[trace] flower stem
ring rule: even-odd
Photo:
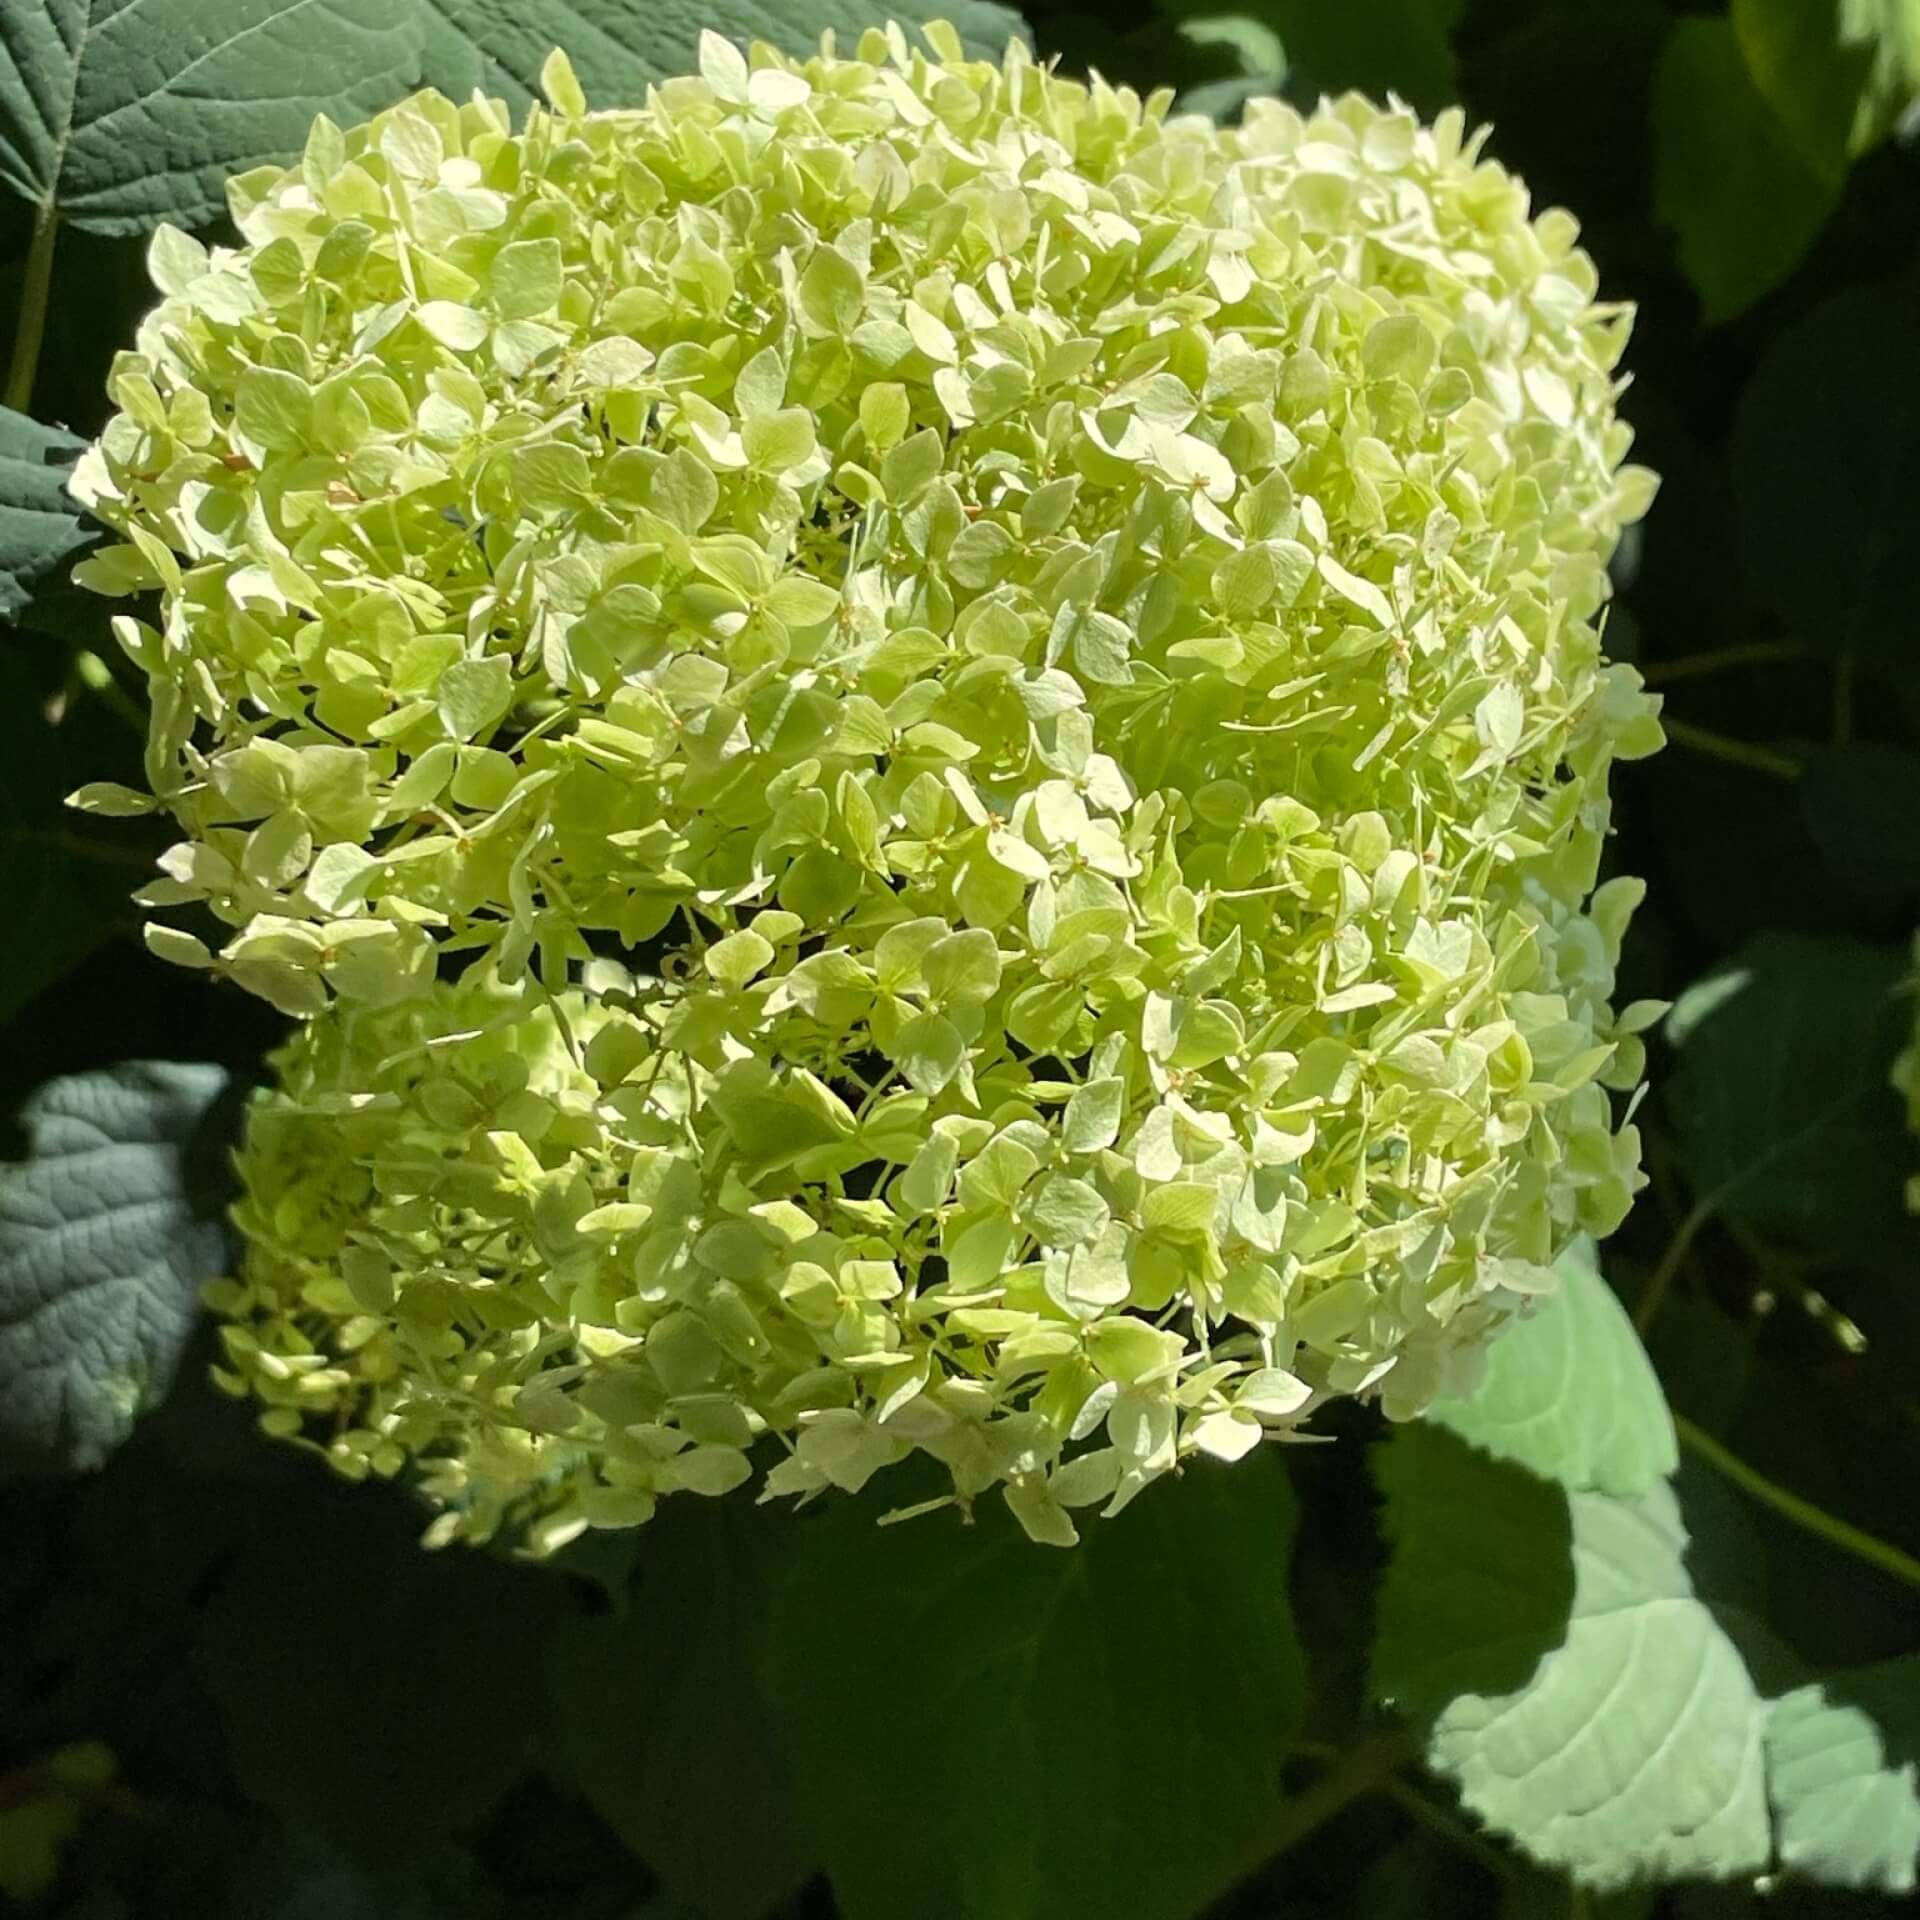
[[[20,412],[29,410],[49,305],[58,214],[50,199],[37,210],[26,260],[20,306],[4,394],[5,405]]]
[[[1911,1587],[1920,1589],[1920,1560],[1775,1484],[1685,1417],[1676,1413],[1673,1420],[1680,1441],[1737,1487],[1790,1522]]]
[[[1801,762],[1789,755],[1762,745],[1746,742],[1662,714],[1661,723],[1667,735],[1675,744],[1723,762],[1786,779],[1797,779],[1802,771]]]
[[[1642,675],[1650,688],[1711,676],[1737,667],[1790,662],[1808,657],[1806,649],[1798,643],[1788,641],[1737,644],[1649,664]]]
[[[1661,1308],[1698,1234],[1713,1217],[1714,1208],[1710,1199],[1697,1203],[1680,1222],[1640,1295],[1632,1316],[1635,1330],[1644,1337]]]

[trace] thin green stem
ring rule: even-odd
[[[1802,771],[1802,764],[1792,756],[1762,745],[1746,742],[1662,714],[1662,724],[1667,735],[1676,745],[1735,766],[1785,779],[1797,779]]]
[[[1381,1783],[1380,1791],[1421,1824],[1475,1861],[1496,1878],[1506,1879],[1512,1872],[1512,1862],[1480,1834],[1444,1806],[1429,1799],[1408,1783],[1394,1776]]]
[[[1633,1314],[1634,1327],[1643,1337],[1660,1310],[1699,1233],[1713,1217],[1714,1208],[1711,1200],[1700,1200],[1682,1219],[1643,1289]]]
[[[1808,658],[1806,649],[1797,642],[1778,641],[1736,644],[1664,661],[1650,663],[1642,673],[1648,687],[1658,687],[1711,676],[1745,666],[1791,662]]]
[[[1343,1751],[1320,1779],[1304,1792],[1284,1801],[1272,1826],[1261,1837],[1256,1865],[1293,1847],[1345,1809],[1353,1801],[1385,1787],[1397,1770],[1415,1756],[1418,1746],[1409,1734],[1396,1733],[1371,1739]]]
[[[1786,1520],[1911,1587],[1920,1589],[1920,1560],[1858,1528],[1771,1481],[1685,1417],[1676,1413],[1673,1420],[1680,1441],[1730,1482]]]
[[[50,201],[38,208],[27,255],[20,305],[4,396],[6,406],[22,412],[29,411],[49,305],[58,215]]]
[[[71,858],[106,866],[125,867],[151,875],[156,867],[151,853],[138,849],[90,839],[82,835],[57,829],[26,827],[10,829],[8,836],[14,843],[38,846]]]
[[[1833,746],[1843,747],[1849,743],[1853,732],[1856,655],[1850,646],[1840,654],[1836,664],[1833,694]]]
[[[105,707],[126,724],[143,741],[147,738],[149,730],[147,717],[138,704],[114,676],[106,661],[93,651],[81,651],[74,656],[73,679],[100,699]]]

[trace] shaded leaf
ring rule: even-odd
[[[1379,1596],[1370,1684],[1373,1696],[1419,1720],[1431,1720],[1462,1694],[1503,1694],[1526,1686],[1543,1657],[1564,1641],[1574,1597],[1571,1521],[1565,1489],[1465,1443],[1437,1426],[1403,1426],[1372,1453],[1371,1466],[1385,1503],[1383,1525],[1393,1554]]]
[[[1920,755],[1906,748],[1857,741],[1845,747],[1819,750],[1807,758],[1797,789],[1807,827],[1833,873],[1870,895],[1898,898],[1920,890]]]
[[[1897,666],[1915,658],[1907,535],[1920,511],[1920,472],[1910,454],[1920,423],[1920,367],[1908,349],[1909,307],[1896,291],[1856,286],[1822,303],[1777,337],[1743,392],[1733,434],[1731,465],[1744,561],[1756,588],[1809,646]]]
[[[1674,1430],[1663,1392],[1623,1306],[1596,1269],[1591,1242],[1581,1241],[1556,1266],[1561,1286],[1492,1343],[1484,1381],[1471,1397],[1439,1402],[1429,1417],[1486,1451],[1570,1488],[1629,1494],[1643,1492],[1674,1471],[1678,1459]]]
[[[1791,136],[1805,162],[1820,177],[1838,183],[1845,174],[1850,155],[1865,143],[1873,124],[1863,96],[1873,56],[1866,46],[1842,44],[1839,0],[1731,0],[1730,17],[1752,84]]]
[[[1180,95],[1179,109],[1226,120],[1254,96],[1278,94],[1287,77],[1287,57],[1279,36],[1267,21],[1250,12],[1223,11],[1182,18],[1177,25],[1178,37],[1213,76],[1185,86]]]
[[[31,598],[34,583],[89,539],[64,488],[66,468],[83,443],[72,435],[7,408],[0,408],[0,619],[16,619]]]
[[[538,1571],[507,1567],[468,1549],[429,1553],[417,1544],[425,1514],[404,1497],[367,1486],[329,1485],[314,1467],[315,1484],[237,1566],[210,1603],[200,1656],[223,1722],[236,1779],[247,1794],[362,1862],[386,1867],[415,1859],[484,1814],[528,1764],[543,1723],[546,1637],[552,1625],[560,1587]]]
[[[1888,1077],[1911,1024],[1911,1007],[1900,991],[1908,967],[1904,952],[1846,940],[1764,935],[1681,997],[1668,1024],[1680,1061],[1665,1082],[1665,1099],[1686,1173],[1699,1200],[1770,1237],[1828,1255],[1848,1249],[1868,1253],[1906,1244],[1907,1224],[1901,1197],[1912,1156]]]
[[[1701,295],[1706,323],[1715,325],[1740,313],[1791,273],[1833,209],[1837,188],[1814,171],[1755,85],[1728,19],[1689,17],[1673,23],[1656,69],[1651,104],[1656,215],[1675,235],[1680,265]]]
[[[0,1170],[0,1466],[16,1470],[92,1469],[126,1438],[136,1416],[164,1395],[198,1311],[197,1287],[220,1271],[227,1257],[222,1194],[200,1190],[197,1149],[214,1104],[229,1083],[225,1069],[205,1064],[135,1063],[51,1082],[28,1102],[21,1116],[31,1150],[26,1162]]]
[[[806,1877],[808,1866],[793,1827],[788,1779],[776,1724],[756,1685],[755,1655],[772,1563],[789,1534],[785,1513],[745,1511],[726,1501],[670,1502],[642,1538],[638,1584],[624,1614],[570,1620],[555,1637],[553,1664],[558,1740],[583,1793],[616,1833],[687,1903],[716,1920],[756,1920]]]
[[[0,13],[0,181],[37,205],[52,205],[66,222],[106,235],[144,230],[166,219],[186,227],[205,224],[224,211],[227,176],[298,152],[317,113],[348,125],[398,97],[419,75],[420,26],[412,6],[388,0],[225,0],[216,8],[191,0],[17,0]]]
[[[803,1807],[847,1920],[1048,1920],[1065,1913],[1098,1913],[1110,1920],[1178,1920],[1230,1881],[1277,1802],[1280,1752],[1302,1717],[1305,1681],[1286,1594],[1294,1506],[1285,1473],[1270,1454],[1156,1486],[1118,1517],[1089,1525],[1075,1550],[1036,1547],[996,1500],[964,1528],[948,1513],[875,1530],[873,1501],[850,1502],[807,1524],[793,1571],[777,1593],[768,1649]],[[914,1724],[930,1730],[938,1777],[918,1784],[903,1778],[900,1743],[878,1736],[877,1714],[899,1696],[902,1670],[911,1671]]]
[[[1382,98],[1391,90],[1429,115],[1455,100],[1457,88],[1449,34],[1464,10],[1464,0],[1346,0],[1334,7],[1317,0],[1264,0],[1258,12],[1279,34],[1297,91],[1312,95],[1358,89]]]
[[[1473,109],[1469,118],[1492,120],[1500,152],[1523,157],[1525,175],[1538,203],[1577,207],[1584,225],[1614,214],[1642,220],[1651,178],[1648,144],[1643,135],[1654,67],[1672,17],[1658,0],[1616,0],[1602,9],[1583,4],[1542,5],[1522,0],[1497,36],[1461,48],[1462,93]],[[1665,459],[1653,462],[1663,475],[1663,509],[1673,466]],[[1569,72],[1581,76],[1577,87],[1566,84]]]
[[[7,964],[0,972],[0,1019],[14,1014],[122,925],[132,926],[131,892],[153,871],[137,835],[102,827],[65,808],[64,797],[83,775],[66,743],[74,715],[56,728],[17,640],[0,649],[0,887],[10,908]]]
[[[801,56],[816,50],[822,30],[833,29],[848,54],[863,30],[891,18],[910,28],[929,21],[950,20],[973,55],[996,59],[1022,24],[1016,11],[993,0],[892,0],[885,7],[861,5],[861,0],[529,0],[508,9],[491,0],[419,0],[425,20],[425,71],[428,81],[457,98],[477,85],[519,107],[537,92],[540,67],[554,46],[565,48],[592,107],[636,105],[647,85],[695,69],[699,34],[707,28],[742,43],[763,38]]]

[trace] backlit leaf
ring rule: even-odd
[[[1595,1266],[1591,1244],[1582,1241],[1556,1264],[1560,1285],[1492,1343],[1484,1381],[1470,1397],[1437,1401],[1430,1417],[1489,1452],[1566,1486],[1624,1495],[1643,1492],[1671,1473],[1678,1462],[1674,1430],[1662,1390],[1625,1310]]]

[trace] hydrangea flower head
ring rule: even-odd
[[[1610,552],[1653,491],[1614,412],[1627,315],[1601,303],[1570,217],[1542,213],[1462,128],[1348,96],[1309,115],[1263,100],[1229,130],[1126,91],[887,30],[803,62],[706,38],[700,69],[626,110],[589,112],[562,58],[520,133],[498,104],[421,95],[349,133],[320,121],[300,162],[234,182],[239,250],[155,241],[162,300],[112,377],[119,408],[76,486],[123,538],[87,565],[104,590],[160,589],[161,624],[119,623],[154,692],[150,781],[184,832],[149,900],[211,908],[224,944],[156,925],[153,942],[303,1017],[243,1155],[248,1267],[224,1289],[233,1384],[352,1473],[423,1462],[449,1537],[530,1521],[536,1546],[744,1480],[764,1439],[773,1495],[854,1487],[916,1450],[944,1462],[963,1501],[999,1485],[1035,1537],[1059,1542],[1198,1452],[1232,1460],[1337,1395],[1375,1395],[1403,1416],[1458,1379],[1575,1233],[1610,1231],[1637,1185],[1637,1139],[1613,1100],[1639,1080],[1645,1010],[1608,1007],[1632,881],[1596,887],[1611,762],[1659,744],[1654,704],[1599,644]]]

